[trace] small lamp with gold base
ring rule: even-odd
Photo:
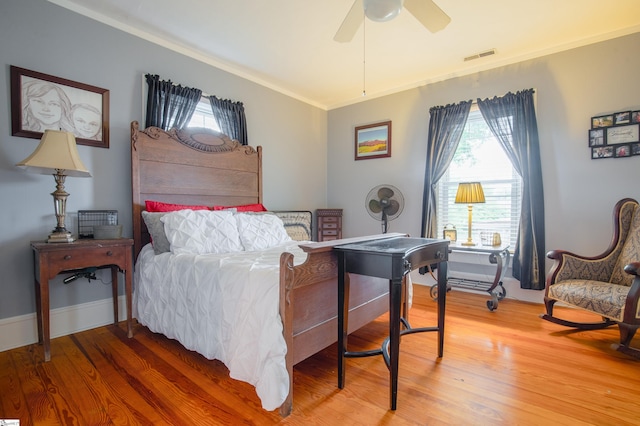
[[[468,204],[468,238],[466,242],[462,242],[461,245],[466,246],[473,246],[477,244],[472,241],[472,214],[473,204],[478,203],[484,203],[485,199],[482,185],[478,182],[461,182],[459,184],[455,200],[455,203],[464,204]]]
[[[81,161],[77,149],[75,137],[72,133],[68,132],[52,130],[45,130],[39,145],[31,155],[16,165],[30,172],[42,174],[53,174],[56,184],[56,189],[53,193],[55,214],[57,221],[57,225],[48,238],[48,242],[52,243],[61,242],[71,242],[75,240],[65,226],[66,206],[66,201],[69,194],[65,191],[64,184],[66,176],[83,177],[90,177],[91,175]]]

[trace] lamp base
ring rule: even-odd
[[[50,243],[70,243],[74,241],[74,239],[70,232],[54,232],[49,235],[47,242]]]
[[[462,242],[461,245],[464,246],[473,246],[478,245],[474,242],[470,241],[465,241],[467,242]]]

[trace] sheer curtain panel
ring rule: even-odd
[[[174,127],[180,129],[186,126],[191,118],[202,95],[202,90],[175,85],[169,80],[165,81],[160,79],[158,75],[145,74],[148,87],[148,91],[146,117],[145,127],[153,126],[168,130]]]
[[[449,105],[432,107],[429,112],[430,116],[427,149],[423,196],[422,221],[422,237],[434,238],[437,234],[436,225],[436,184],[443,175],[451,162],[459,143],[473,102],[467,101]]]
[[[210,101],[214,116],[220,128],[221,132],[238,141],[243,145],[248,145],[247,127],[243,102],[234,102],[230,100],[224,100],[220,99],[215,96],[210,96]]]
[[[483,117],[495,136],[500,142],[515,168],[522,178],[522,204],[518,240],[514,253],[512,264],[513,276],[520,281],[520,288],[542,290],[545,286],[545,237],[543,184],[537,123],[534,105],[534,92],[532,88],[514,94],[510,93],[502,97],[482,100],[478,99],[478,106]]]

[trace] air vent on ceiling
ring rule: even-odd
[[[491,49],[486,51],[475,54],[464,58],[464,62],[469,61],[493,55],[496,53],[496,49]]]

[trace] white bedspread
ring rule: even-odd
[[[135,289],[134,314],[140,323],[152,330],[177,340],[188,349],[196,351],[207,358],[220,360],[228,367],[231,377],[253,384],[265,410],[273,410],[281,406],[289,391],[289,379],[285,362],[286,347],[279,311],[279,255],[285,251],[293,253],[295,264],[303,263],[307,256],[298,246],[301,242],[293,241],[265,251],[199,255],[164,253],[156,256],[150,245],[145,246],[138,257],[135,270]]]

